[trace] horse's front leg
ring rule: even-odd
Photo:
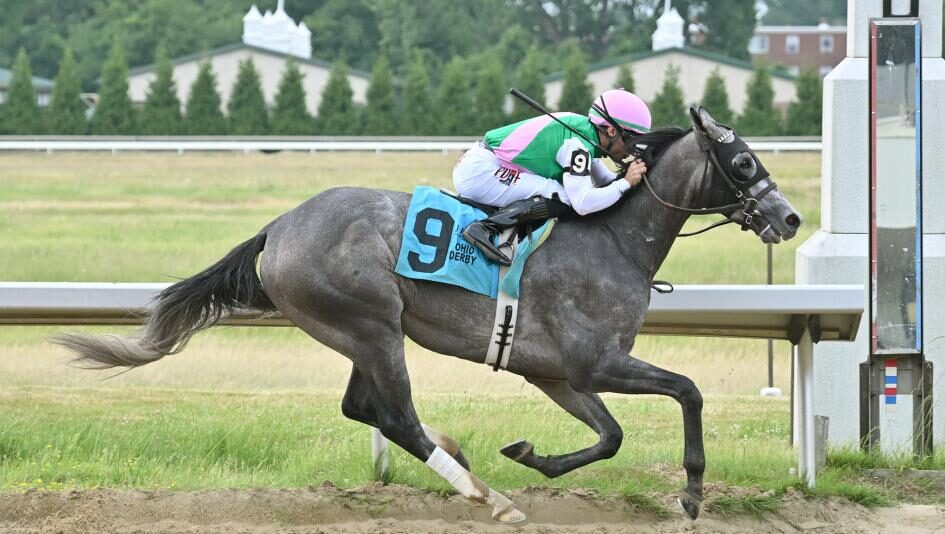
[[[683,415],[685,448],[683,464],[687,472],[688,484],[679,497],[680,504],[693,520],[698,516],[703,496],[703,475],[705,467],[702,422],[702,413],[703,400],[700,392],[692,380],[685,376],[670,372],[617,351],[613,351],[601,356],[592,368],[584,368],[568,377],[572,384],[578,391],[611,392],[630,394],[653,394],[670,396],[680,403]]]
[[[502,454],[519,463],[537,470],[546,476],[552,478],[560,476],[585,465],[614,456],[621,446],[623,437],[622,429],[608,411],[598,395],[591,393],[582,393],[575,391],[565,380],[549,380],[527,379],[569,413],[583,422],[595,431],[599,436],[599,440],[595,445],[576,452],[561,455],[541,456],[535,454],[533,445],[529,441],[521,440],[508,445],[501,449]]]

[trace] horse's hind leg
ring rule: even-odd
[[[492,506],[492,517],[501,522],[518,522],[526,518],[506,496],[491,489],[466,469],[452,456],[428,437],[416,413],[411,396],[411,389],[404,356],[403,337],[397,326],[371,321],[370,328],[362,329],[353,325],[349,338],[356,341],[344,349],[356,366],[347,393],[346,413],[376,425],[384,436],[412,455],[424,462],[452,485],[460,493],[471,500]],[[387,335],[383,333],[393,330],[395,335]],[[362,399],[369,399],[374,402],[366,402]]]
[[[553,401],[594,430],[599,435],[599,440],[595,445],[573,453],[549,456],[539,456],[535,454],[533,446],[530,442],[522,440],[503,447],[501,451],[504,455],[517,462],[537,470],[546,476],[553,478],[599,460],[613,457],[619,449],[624,435],[619,425],[610,414],[597,394],[576,392],[565,380],[528,380],[550,397]]]
[[[379,429],[380,423],[375,404],[375,397],[372,384],[358,368],[354,365],[342,403],[342,412],[346,417]],[[470,470],[469,465],[461,450],[459,443],[449,436],[427,425],[422,424],[423,431],[430,440],[457,460],[465,469]]]
[[[505,496],[491,489],[473,475],[446,451],[433,443],[424,430],[417,416],[411,398],[401,338],[401,345],[398,357],[392,359],[380,358],[384,363],[374,365],[368,376],[374,388],[379,428],[386,437],[428,465],[464,496],[474,501],[492,506],[492,518],[501,522],[517,522],[525,519],[525,515]]]
[[[354,374],[353,400],[362,381],[369,382],[373,404],[362,401],[349,403],[350,413],[377,425],[384,436],[432,468],[467,498],[492,505],[492,518],[504,522],[519,521],[526,518],[507,497],[491,490],[428,437],[419,420],[412,401],[404,351],[404,334],[401,327],[403,303],[392,267],[393,256],[372,222],[360,221],[346,225],[341,242],[337,232],[316,228],[311,233],[295,228],[280,240],[276,231],[271,234],[261,269],[267,294],[283,315],[315,339],[349,358],[363,378]],[[389,213],[390,224],[400,224],[398,216]],[[336,209],[338,218],[345,215],[344,210],[326,205],[325,209]],[[307,240],[299,244],[297,236],[307,236]]]
[[[653,394],[669,396],[681,404],[684,427],[684,464],[687,474],[687,486],[680,496],[680,503],[691,518],[697,518],[703,495],[703,476],[705,465],[702,425],[703,398],[691,379],[618,352],[611,352],[601,356],[590,371],[571,378],[572,384],[576,382],[581,390],[630,394]]]

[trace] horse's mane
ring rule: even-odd
[[[653,166],[665,150],[675,142],[689,133],[690,129],[683,129],[675,127],[668,127],[655,130],[633,137],[632,142],[641,152],[644,160],[649,169]]]

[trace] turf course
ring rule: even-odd
[[[222,328],[199,335],[184,353],[113,379],[110,372],[82,372],[62,365],[64,354],[43,341],[55,328],[0,328],[0,489],[88,487],[150,487],[175,488],[304,486],[328,480],[345,487],[372,480],[367,428],[342,418],[338,406],[350,367],[345,360],[295,330]],[[450,188],[450,170],[458,154],[331,153],[305,154],[22,154],[0,155],[0,235],[4,241],[0,270],[7,281],[170,281],[200,271],[279,214],[326,188],[343,184],[409,191],[416,183]],[[498,455],[498,447],[522,436],[533,440],[540,453],[562,453],[592,444],[595,435],[516,377],[436,355],[408,343],[408,360],[421,419],[459,439],[478,474],[498,489],[530,485],[581,486],[645,498],[646,492],[675,490],[683,482],[681,420],[677,404],[662,398],[608,396],[608,403],[625,430],[625,445],[617,457],[551,481]],[[706,394],[705,427],[709,483],[760,487],[780,492],[799,483],[788,471],[795,458],[789,444],[789,405],[786,399],[758,399],[756,391],[766,383],[764,342],[678,338],[641,338],[633,354],[691,376]],[[756,237],[730,227],[679,241],[658,277],[678,283],[765,283],[765,248]],[[796,240],[775,247],[775,283],[793,282],[794,251],[819,225],[819,156],[815,154],[766,154],[761,158],[807,222]],[[889,494],[857,484],[854,467],[875,461],[849,452],[838,456],[843,464],[823,475],[817,492],[848,495],[865,504],[884,503]],[[423,466],[395,451],[392,480],[441,491],[448,487]],[[788,346],[776,345],[776,386],[789,390]],[[691,220],[689,231],[711,220]]]

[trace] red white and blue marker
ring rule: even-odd
[[[897,378],[898,374],[897,363],[897,359],[893,358],[887,358],[885,361],[885,387],[884,389],[885,403],[888,407],[896,405],[897,387]]]

